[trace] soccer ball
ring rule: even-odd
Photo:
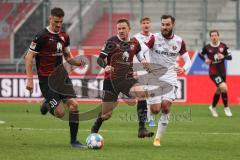
[[[97,133],[93,133],[89,135],[86,140],[86,145],[87,143],[88,148],[93,149],[100,149],[102,148],[104,144],[104,140],[102,136],[99,134]]]

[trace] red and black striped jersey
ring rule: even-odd
[[[62,64],[63,60],[63,56],[65,53],[66,48],[70,46],[70,40],[68,34],[64,32],[54,33],[50,31],[47,27],[41,31],[36,35],[35,36],[31,43],[30,48],[31,51],[37,53],[36,57],[35,57],[37,69],[37,72],[39,76],[49,76],[54,70],[58,65]]]
[[[220,53],[224,55],[224,56],[228,56],[229,52],[228,53],[228,48],[225,43],[220,42],[219,45],[213,46],[215,45],[209,44],[208,44],[203,48],[201,54],[204,55],[202,56],[207,55],[207,58],[211,60],[212,62],[209,67],[209,75],[226,75],[226,70],[224,60],[225,62],[225,59],[219,60],[217,56],[218,53]]]
[[[105,79],[111,79],[122,78],[128,76],[128,77],[132,77],[133,71],[133,58],[141,49],[141,47],[139,43],[136,38],[130,38],[129,41],[123,41],[117,36],[113,36],[107,40],[101,51],[101,54],[104,54],[107,58],[107,65],[114,67],[114,72],[110,73],[111,74],[106,73],[105,75]]]

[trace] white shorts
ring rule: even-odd
[[[160,103],[164,100],[171,101],[171,102],[175,100],[177,96],[176,93],[177,95],[177,86],[162,86],[157,89],[158,94],[151,93],[151,90],[149,93],[150,98],[147,99],[147,104],[152,105],[150,104],[155,104]]]

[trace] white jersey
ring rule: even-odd
[[[150,64],[158,64],[167,68],[167,72],[162,76],[159,77],[159,80],[167,82],[175,86],[177,86],[177,74],[175,70],[176,65],[177,65],[176,61],[179,54],[182,55],[186,53],[186,47],[184,42],[182,38],[176,35],[173,35],[172,38],[168,39],[164,38],[161,33],[155,33],[151,38],[149,42],[148,41],[148,46],[151,50],[150,55]],[[158,69],[153,67],[152,69]]]
[[[151,33],[148,34],[150,35],[146,35],[148,36],[141,34],[143,33],[138,32],[140,33],[135,34],[134,36],[139,42],[141,46],[142,49],[143,45],[145,45],[145,43],[149,42],[150,38],[153,34]],[[150,60],[149,51],[148,53],[147,51],[144,55],[144,56],[149,63]],[[135,56],[133,63],[134,62],[139,62],[136,58]]]

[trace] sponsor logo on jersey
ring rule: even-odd
[[[65,41],[65,38],[63,36],[59,37],[64,41]]]
[[[173,45],[172,48],[175,52],[176,48],[177,50],[177,46]]]
[[[133,43],[131,46],[130,44],[130,49],[133,50],[134,50],[135,45]]]
[[[218,51],[223,52],[224,48],[223,49],[222,47],[218,49],[220,50]]]
[[[172,57],[177,56],[177,53],[173,52],[169,52],[165,51],[155,50],[155,53],[168,56]]]

